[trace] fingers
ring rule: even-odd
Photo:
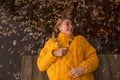
[[[58,57],[60,57],[64,56],[67,52],[67,48],[60,48],[57,50],[53,51],[53,54]]]
[[[83,67],[74,67],[76,68],[72,68],[69,73],[69,76],[75,78],[76,78],[83,74],[84,70],[84,69],[81,68]]]
[[[62,57],[63,56],[67,53],[67,48],[61,48]]]
[[[80,75],[76,74],[73,74],[72,77],[74,78],[76,78]]]
[[[69,71],[69,76],[72,76],[75,72],[72,68],[70,72]]]
[[[67,52],[67,48],[60,48],[56,51],[55,55],[59,57],[60,57],[64,56]]]
[[[67,50],[67,48],[62,48],[63,50]]]
[[[74,69],[73,69],[69,72],[69,76],[75,78],[77,78],[79,75],[77,72],[76,73]]]
[[[61,52],[66,51],[67,51],[67,48],[59,48],[59,49]]]

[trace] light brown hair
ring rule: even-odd
[[[65,19],[72,20],[70,18],[64,17],[66,18],[58,19],[56,25],[55,23],[54,29],[52,34],[52,38],[58,37],[57,36],[59,32],[58,28]]]

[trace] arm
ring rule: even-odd
[[[94,71],[97,67],[99,62],[96,52],[96,51],[87,41],[84,37],[83,37],[85,48],[85,62],[84,60],[81,64],[80,62],[80,66],[81,66],[85,67],[85,71],[84,74],[90,73]]]
[[[51,39],[49,40],[48,40],[43,48],[41,49],[40,54],[37,60],[37,65],[40,71],[44,71],[58,58],[52,55],[52,51],[55,50],[56,46],[54,44],[52,39]]]

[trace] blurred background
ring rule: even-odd
[[[81,34],[85,36],[92,45],[96,48],[98,55],[112,55],[114,56],[109,58],[102,56],[101,58],[105,59],[101,61],[106,61],[105,64],[108,64],[109,67],[108,72],[111,73],[108,77],[112,77],[108,80],[120,80],[120,69],[117,68],[120,67],[120,62],[119,64],[120,57],[118,57],[120,53],[120,0],[0,0],[0,80],[20,80],[21,74],[20,69],[21,71],[21,60],[23,55],[39,55],[38,51],[42,48],[44,44],[50,37],[57,19],[67,16],[67,17],[71,17],[75,27],[74,35],[78,35]],[[97,71],[102,73],[101,75],[105,73],[106,68],[104,66],[102,71]],[[115,58],[115,62],[110,59]],[[112,62],[112,65],[109,64]],[[98,75],[97,72],[96,75]],[[112,67],[115,66],[117,67]]]

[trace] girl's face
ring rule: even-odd
[[[72,22],[68,19],[64,19],[62,23],[58,26],[58,28],[60,31],[60,32],[68,34],[72,34],[74,27],[72,26]]]

